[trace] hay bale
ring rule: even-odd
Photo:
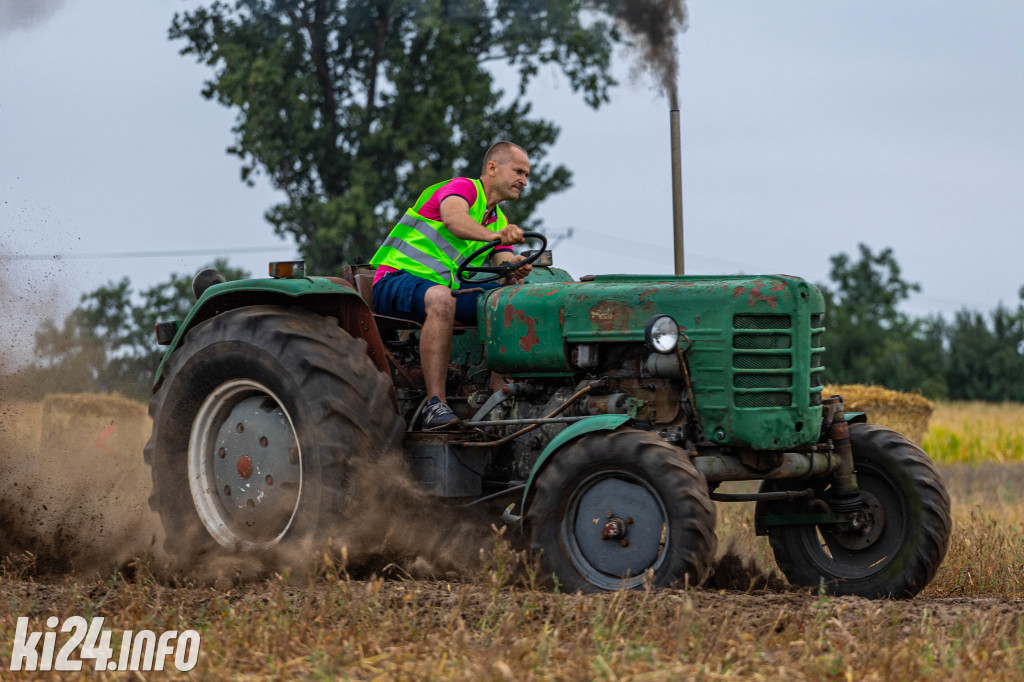
[[[118,395],[92,394],[53,394],[44,399],[41,412],[41,430],[37,459],[38,473],[19,482],[20,496],[12,497],[5,513],[8,522],[16,526],[19,545],[63,570],[102,571],[152,548],[158,523],[148,507],[147,500],[151,485],[149,469],[145,464],[142,451],[151,427],[145,406]]]
[[[149,423],[145,406],[117,394],[51,394],[44,399],[42,409],[42,424],[40,442],[40,461],[49,469],[66,467],[76,469],[85,478],[96,477],[107,486],[112,485],[124,475],[137,476],[143,465],[142,450],[149,433]]]
[[[826,385],[823,389],[823,396],[839,395],[843,397],[844,406],[847,412],[865,412],[870,422],[886,426],[903,434],[920,446],[927,431],[929,419],[934,409],[933,403],[919,394],[898,392],[877,386],[854,385]]]

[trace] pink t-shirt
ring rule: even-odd
[[[437,191],[432,196],[421,208],[419,212],[426,219],[441,221],[440,207],[443,200],[451,196],[459,196],[466,200],[471,207],[478,197],[476,187],[472,180],[462,177],[451,179]],[[375,284],[386,275],[397,270],[391,266],[382,265],[377,268],[373,283]],[[482,224],[487,225],[497,221],[497,215],[495,210],[491,210],[487,214]],[[512,246],[503,246],[499,245],[493,250],[511,250]]]

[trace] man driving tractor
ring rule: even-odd
[[[470,325],[476,324],[476,306],[479,292],[453,294],[461,286],[455,275],[459,261],[480,247],[480,243],[500,239],[501,243],[491,254],[491,265],[523,260],[512,252],[511,245],[523,242],[523,232],[516,224],[509,224],[499,205],[504,200],[517,200],[527,184],[531,164],[525,149],[504,140],[493,145],[484,155],[480,180],[460,177],[438,183],[424,190],[391,231],[370,262],[378,267],[374,278],[373,305],[377,313],[423,323],[420,338],[421,363],[428,400],[423,412],[423,429],[458,426],[459,420],[447,403],[445,383],[451,350],[454,321]],[[514,283],[528,274],[532,267],[525,265],[507,278],[506,284]],[[496,281],[471,285],[485,290],[500,286]]]

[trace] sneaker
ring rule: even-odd
[[[434,395],[425,407],[423,411],[422,425],[424,429],[440,428],[453,426],[457,426],[460,422],[459,418],[454,414],[450,407]]]

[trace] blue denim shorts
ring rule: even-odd
[[[424,301],[426,291],[433,286],[439,286],[436,282],[412,275],[403,270],[386,275],[373,286],[373,306],[376,313],[393,317],[412,320],[421,323],[425,320],[426,315]],[[456,298],[456,321],[466,325],[477,325],[477,301],[480,293],[468,293],[460,295]],[[492,282],[470,286],[491,290],[500,286],[497,282]]]

